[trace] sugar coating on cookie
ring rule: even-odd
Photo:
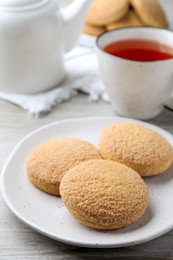
[[[50,194],[55,195],[59,195],[59,188],[60,182],[65,173],[72,167],[84,161],[91,159],[100,159],[101,157],[98,151],[93,144],[86,141],[75,138],[60,138],[56,139],[50,140],[44,142],[40,144],[32,150],[28,157],[27,162],[27,174],[30,180],[35,186],[44,191]]]
[[[173,149],[166,139],[159,134],[141,124],[134,123],[130,122],[118,122],[110,125],[103,129],[100,134],[99,141],[99,151],[103,158],[123,163],[138,172],[142,176],[149,176],[156,175],[162,173],[168,169],[171,165],[173,161]]]
[[[168,27],[168,23],[166,17],[162,8],[158,2],[156,1],[158,0],[130,0],[130,2],[133,8],[138,15],[145,24],[149,26],[155,27],[166,28]]]
[[[117,0],[94,0],[91,5],[87,14],[86,21],[91,24],[98,26],[103,26],[109,23],[120,19],[128,12],[129,8],[129,1],[127,0],[115,1]]]
[[[96,229],[107,230],[117,229],[128,226],[138,220],[143,215],[148,204],[148,190],[146,185],[140,175],[130,168],[122,164],[107,160],[90,160],[80,164],[69,170],[63,178],[60,185],[60,194],[65,205],[71,214],[81,223],[85,225]]]

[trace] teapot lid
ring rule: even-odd
[[[48,2],[48,0],[0,0],[0,7],[5,7],[9,8],[7,7],[14,8],[23,8],[31,6],[39,6],[44,4]]]

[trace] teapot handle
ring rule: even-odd
[[[73,1],[72,1],[70,5],[69,5],[64,8],[62,8],[61,13],[63,19],[64,31],[64,40],[65,52],[69,52],[72,48],[74,48],[77,43],[81,33],[84,22],[86,15],[88,9],[90,5],[93,0],[75,0]]]
[[[173,89],[172,91],[169,98],[167,100],[164,105],[165,108],[173,112]]]
[[[173,112],[173,96],[169,98],[169,99],[164,106],[166,109]]]

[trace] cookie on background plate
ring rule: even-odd
[[[90,24],[92,24],[96,26],[103,26],[107,24],[120,19],[124,16],[125,16],[129,9],[129,1],[127,0],[115,1],[117,0],[94,0],[91,5],[88,12],[86,17],[86,21]]]
[[[64,175],[69,169],[82,162],[91,159],[100,159],[101,157],[98,151],[93,144],[83,140],[75,138],[59,138],[57,139],[49,140],[44,142],[40,144],[32,150],[28,157],[27,162],[27,174],[31,182],[38,188],[50,194],[59,196],[59,187],[61,180]]]
[[[80,223],[93,228],[103,230],[111,230],[125,227],[137,221],[144,213],[148,205],[148,190],[146,185],[140,175],[130,168],[122,164],[107,160],[88,160],[70,169],[64,176],[60,185],[60,194],[65,205],[69,211]]]
[[[98,36],[105,31],[105,27],[101,26],[95,26],[90,24],[86,22],[85,21],[83,28],[83,33],[84,33],[88,35],[96,36],[96,37]]]
[[[129,0],[133,8],[140,18],[146,25],[154,27],[166,28],[168,27],[168,23],[165,15],[160,5],[157,1],[158,0]]]
[[[173,161],[173,150],[172,146],[168,143],[164,137],[152,130],[140,124],[133,123],[129,122],[121,122],[112,124],[103,129],[99,137],[99,151],[103,158],[119,162],[124,164],[130,167],[136,171],[142,176],[151,176],[160,174],[167,170],[171,165]]]
[[[107,25],[106,26],[106,30],[108,31],[114,29],[125,27],[140,26],[145,26],[145,25],[136,14],[133,10],[130,10],[122,19],[111,23]]]

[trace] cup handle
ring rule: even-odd
[[[173,112],[173,92],[172,95],[170,97],[166,102],[164,106],[165,108]]]

